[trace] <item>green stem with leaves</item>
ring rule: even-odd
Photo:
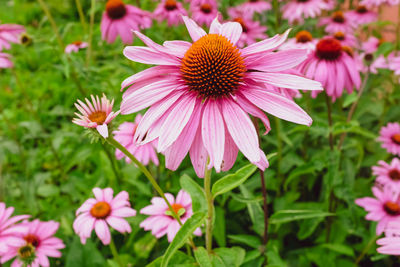
[[[120,267],[123,267],[124,266],[121,260],[115,245],[113,240],[112,237],[109,245],[111,252],[113,256],[113,257]]]
[[[212,169],[208,169],[209,160],[208,158],[205,168],[204,183],[204,187],[206,198],[207,203],[208,211],[206,222],[206,248],[209,254],[212,252],[212,228],[214,207],[213,202],[213,197],[211,191],[211,175]]]

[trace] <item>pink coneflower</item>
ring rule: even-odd
[[[338,40],[331,38],[324,38],[318,42],[316,49],[300,67],[300,71],[310,78],[320,81],[323,85],[327,94],[332,97],[332,101],[341,96],[345,88],[349,93],[352,93],[354,87],[359,88],[361,83],[361,78],[355,60],[349,55],[350,51],[348,47],[344,51],[342,46]],[[313,94],[314,98],[317,94]]]
[[[353,20],[356,25],[359,25],[368,24],[377,20],[378,18],[378,16],[376,12],[368,10],[366,6],[360,5],[354,10],[353,10],[346,12],[347,17],[351,20]]]
[[[120,36],[124,44],[131,44],[133,40],[133,35],[132,30],[136,30],[145,29],[151,27],[152,23],[151,17],[149,13],[131,5],[124,4],[123,0],[108,0],[106,4],[106,9],[102,16],[101,25],[102,39],[107,41],[109,43],[113,43],[118,35]]]
[[[152,234],[157,238],[161,238],[163,236],[167,234],[168,242],[172,242],[176,234],[180,228],[178,221],[173,217],[172,212],[168,207],[165,201],[160,197],[153,197],[151,201],[152,204],[141,209],[139,213],[149,215],[151,216],[140,223],[140,227],[147,231],[151,230]],[[168,193],[164,194],[170,203],[173,210],[179,217],[181,222],[183,223],[193,215],[192,206],[192,201],[190,196],[187,192],[180,190],[175,200],[174,196]],[[202,231],[198,227],[193,234],[200,236]]]
[[[382,160],[378,162],[379,166],[372,166],[373,174],[377,176],[377,177],[376,181],[380,184],[384,186],[389,185],[393,186],[394,188],[396,187],[400,189],[400,160],[397,158],[393,158],[393,159],[390,164],[389,164]]]
[[[288,42],[286,42],[279,47],[279,50],[296,49],[307,49],[308,53],[310,53],[315,50],[318,39],[314,39],[311,34],[310,32],[303,30],[296,34],[295,38],[291,38],[286,41]]]
[[[395,76],[396,75],[400,75],[400,53],[397,57],[395,54],[395,52],[392,52],[392,53],[388,55],[387,60],[387,65],[390,70],[394,71]]]
[[[400,255],[400,222],[396,221],[397,222],[391,221],[393,222],[388,223],[387,227],[385,231],[385,237],[377,240],[377,244],[382,246],[377,249],[377,253],[378,252],[382,254],[395,255]]]
[[[362,0],[360,3],[360,4],[371,8],[374,7],[380,7],[382,5],[387,4],[391,6],[394,6],[399,4],[400,2],[399,0]]]
[[[341,45],[353,48],[357,47],[357,41],[356,37],[352,34],[348,34],[341,32],[337,32],[333,34],[332,37],[339,41],[340,41]]]
[[[205,25],[209,27],[214,18],[218,15],[218,9],[217,2],[214,0],[200,0],[202,1],[192,2],[191,3],[190,9],[192,13],[192,18],[197,24],[201,25]]]
[[[139,113],[135,119],[135,123],[125,122],[119,126],[118,130],[113,132],[115,140],[116,140],[121,144],[144,165],[148,165],[151,159],[155,165],[158,165],[159,163],[157,155],[155,151],[156,143],[158,142],[154,141],[143,145],[138,145],[134,138],[134,135],[137,127],[142,118],[142,117]],[[129,163],[132,161],[127,157],[121,151],[117,149],[116,154],[117,159],[121,159],[125,157],[126,162]]]
[[[0,24],[0,51],[4,49],[10,49],[11,47],[11,43],[19,43],[20,41],[19,37],[25,30],[24,26],[15,24]]]
[[[87,238],[90,238],[92,232],[94,229],[97,235],[104,245],[108,245],[111,240],[111,234],[109,228],[109,226],[121,233],[131,233],[131,228],[129,224],[124,218],[129,217],[136,216],[136,211],[130,207],[129,196],[126,191],[122,191],[113,198],[113,190],[109,188],[102,189],[98,188],[94,188],[93,191],[95,198],[90,198],[84,202],[80,208],[76,212],[77,217],[74,222],[73,226],[75,233],[79,235],[82,243],[85,244]]]
[[[0,69],[3,68],[13,68],[13,66],[14,66],[12,61],[11,60],[11,55],[10,55],[6,53],[1,53],[0,51]]]
[[[372,221],[377,221],[378,223],[376,230],[376,234],[379,235],[383,232],[389,222],[399,220],[400,218],[400,205],[398,193],[388,186],[385,186],[382,190],[376,187],[372,187],[372,192],[376,198],[367,197],[356,199],[355,202],[358,205],[364,208],[368,213],[365,218]]]
[[[247,14],[251,17],[252,17],[254,13],[262,14],[266,11],[271,9],[272,7],[270,3],[263,0],[247,0],[247,1],[243,3],[236,7],[238,9],[236,10],[241,10]]]
[[[210,157],[208,168],[214,167],[217,172],[229,170],[235,162],[239,149],[253,163],[265,170],[268,164],[264,152],[260,151],[256,129],[247,113],[262,119],[268,131],[268,119],[260,109],[280,118],[301,124],[310,125],[312,120],[296,103],[263,86],[269,85],[291,89],[322,90],[320,83],[295,75],[284,73],[302,62],[307,56],[307,50],[289,50],[273,53],[287,38],[288,31],[282,36],[277,35],[239,50],[236,46],[242,32],[241,24],[234,22],[228,22],[221,25],[216,18],[212,23],[209,35],[191,19],[184,17],[185,24],[194,42],[176,41],[166,42],[161,46],[138,32],[136,33],[148,47],[128,47],[124,49],[124,55],[131,60],[142,63],[159,65],[129,77],[122,84],[122,88],[129,87],[124,94],[121,109],[122,114],[130,114],[151,106],[139,124],[134,137],[146,143],[158,138],[158,151],[165,154],[167,168],[175,170],[188,152],[198,176],[203,178],[206,159]]]
[[[379,39],[375,37],[371,36],[372,37],[369,37],[367,41],[363,43],[362,44],[362,49],[365,53],[369,53],[371,54],[375,52],[383,42],[383,39]]]
[[[325,31],[331,34],[338,32],[348,33],[352,33],[356,27],[356,25],[353,20],[349,19],[348,16],[341,11],[337,11],[333,13],[331,17],[323,18],[320,19],[319,26],[326,26]]]
[[[59,223],[54,221],[42,222],[38,220],[33,220],[35,221],[23,223],[26,227],[26,232],[20,234],[18,240],[9,245],[8,251],[2,256],[1,261],[3,263],[13,258],[16,258],[10,266],[16,267],[27,266],[32,267],[41,266],[46,267],[51,266],[47,257],[60,258],[62,255],[59,250],[65,248],[64,242],[60,239],[53,236],[57,231],[59,227]]]
[[[73,52],[77,52],[81,49],[88,47],[88,43],[79,41],[76,41],[72,43],[67,45],[65,48],[65,53],[71,54],[69,53]]]
[[[29,215],[20,215],[12,217],[11,216],[14,211],[14,207],[6,208],[6,204],[0,201],[0,256],[7,251],[7,244],[11,244],[16,242],[16,236],[26,231],[26,227],[20,224],[15,224],[20,221],[26,219],[30,217]]]
[[[400,124],[396,122],[392,123],[388,123],[386,127],[382,127],[380,131],[380,135],[377,139],[382,142],[382,147],[384,148],[390,153],[395,155],[400,156]]]
[[[181,3],[176,1],[177,0],[162,0],[155,10],[154,10],[153,14],[159,21],[166,20],[168,24],[168,26],[177,25],[183,23],[182,18],[183,14],[185,17],[187,14],[186,10],[183,7]]]
[[[288,2],[283,6],[282,5],[283,18],[287,19],[291,25],[296,22],[299,23],[303,22],[304,19],[309,18],[314,18],[320,15],[323,10],[327,10],[329,8],[327,3],[323,0],[292,0]]]
[[[92,103],[85,97],[86,104],[78,99],[74,106],[79,110],[81,114],[75,112],[75,115],[79,118],[75,118],[71,121],[78,125],[88,128],[96,128],[99,133],[105,138],[109,137],[108,136],[108,125],[121,111],[114,112],[112,111],[114,100],[110,102],[104,94],[100,101],[98,96],[94,97],[92,94],[91,97]]]

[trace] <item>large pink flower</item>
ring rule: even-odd
[[[242,32],[241,24],[234,22],[228,22],[221,25],[216,18],[212,23],[209,35],[191,19],[183,17],[194,43],[182,41],[169,41],[160,46],[137,31],[136,33],[148,47],[126,47],[123,54],[131,60],[142,63],[159,65],[136,74],[126,79],[122,84],[122,88],[128,88],[124,94],[121,108],[122,114],[130,114],[150,106],[136,130],[135,137],[146,143],[158,138],[158,151],[166,154],[166,167],[175,171],[188,152],[198,176],[203,177],[207,156],[211,157],[208,168],[214,167],[217,172],[229,170],[236,160],[238,149],[253,163],[265,170],[268,164],[264,152],[260,151],[257,133],[248,113],[263,120],[268,131],[269,125],[267,117],[260,109],[280,118],[300,124],[310,125],[312,120],[296,103],[277,93],[269,87],[274,86],[291,89],[322,90],[320,83],[296,75],[284,73],[302,62],[307,56],[307,50],[289,50],[273,53],[286,39],[288,33],[258,42],[240,50],[236,46]]]
[[[400,124],[396,122],[394,123],[388,123],[387,126],[381,128],[380,133],[380,137],[379,135],[378,140],[382,142],[382,147],[384,148],[390,153],[395,155],[400,156]]]
[[[153,235],[157,238],[161,238],[163,236],[167,234],[168,241],[171,242],[180,228],[178,221],[172,216],[172,211],[170,211],[165,201],[160,197],[153,197],[151,201],[152,204],[141,209],[139,213],[149,215],[151,216],[146,219],[140,223],[140,227],[147,231],[151,230]],[[187,192],[180,190],[175,200],[174,196],[168,193],[164,194],[170,203],[172,208],[176,214],[178,214],[182,223],[183,223],[193,215],[192,206],[192,201],[190,196]],[[202,231],[198,227],[194,232],[195,235],[200,236]]]
[[[383,232],[389,222],[394,221],[400,221],[400,204],[398,192],[391,187],[387,186],[382,188],[382,190],[376,187],[372,187],[372,192],[376,198],[367,197],[356,199],[354,203],[364,208],[368,213],[366,216],[366,220],[377,221],[378,223],[376,230],[376,234],[379,235]]]
[[[12,68],[14,66],[12,60],[11,62],[11,57],[10,55],[6,53],[1,53],[0,51],[0,69],[3,68]]]
[[[367,9],[367,7],[362,5],[360,5],[354,10],[353,10],[346,12],[348,19],[353,20],[356,25],[361,25],[370,23],[376,21],[378,18],[378,14],[375,12]]]
[[[137,127],[142,118],[142,117],[139,113],[135,119],[134,123],[129,122],[125,122],[120,125],[117,131],[113,132],[115,140],[116,140],[120,143],[133,155],[144,165],[148,165],[151,159],[155,165],[159,165],[159,161],[155,151],[155,147],[157,143],[156,141],[151,142],[146,144],[140,145],[135,141],[134,136]],[[116,154],[117,159],[121,159],[125,157],[126,162],[130,164],[131,160],[123,154],[123,152],[117,149]]]
[[[106,4],[106,9],[102,16],[101,25],[102,39],[107,41],[109,43],[113,43],[118,35],[122,38],[123,43],[127,44],[131,44],[133,40],[133,35],[132,30],[136,30],[145,29],[151,27],[152,23],[151,14],[138,8],[131,5],[124,4],[122,0],[109,0]]]
[[[72,53],[73,52],[77,52],[81,49],[88,47],[88,43],[86,42],[76,41],[72,43],[67,45],[64,52],[68,54]]]
[[[76,212],[77,217],[74,222],[73,226],[75,233],[79,235],[83,244],[85,244],[87,238],[90,238],[92,230],[95,230],[97,235],[104,245],[108,245],[111,240],[111,234],[109,228],[109,226],[121,233],[131,232],[131,228],[128,222],[123,218],[128,217],[136,216],[136,211],[130,207],[129,196],[126,191],[122,191],[113,198],[113,190],[109,188],[102,189],[98,188],[94,188],[93,191],[95,198],[90,198],[84,202],[80,208]]]
[[[25,32],[25,30],[24,26],[15,24],[0,24],[0,51],[4,49],[10,49],[11,47],[11,43],[18,43],[20,42],[19,37],[21,33]]]
[[[53,236],[57,231],[59,227],[59,223],[54,221],[42,222],[38,220],[33,220],[35,221],[23,223],[26,227],[26,232],[18,234],[19,239],[9,245],[9,248],[6,254],[5,253],[1,259],[2,264],[3,263],[11,259],[16,257],[11,266],[16,267],[26,266],[31,267],[37,267],[41,266],[45,267],[49,267],[50,265],[48,257],[60,258],[62,255],[59,250],[65,248],[64,242],[60,239]]]
[[[380,239],[378,239],[376,243],[381,246],[383,246],[377,249],[378,252],[382,254],[395,255],[400,255],[400,222],[398,221],[393,221],[389,223],[388,223],[387,227],[385,231],[385,237]]]
[[[372,166],[373,174],[377,176],[377,177],[376,181],[380,184],[384,186],[389,185],[395,188],[396,186],[399,190],[400,188],[400,160],[397,158],[393,158],[393,159],[390,164],[389,164],[382,160],[378,162],[379,166]]]
[[[326,1],[322,0],[289,0],[286,4],[282,6],[283,18],[287,19],[291,25],[296,22],[299,23],[303,22],[307,18],[314,18],[320,15],[323,10],[328,10],[329,6]]]
[[[118,115],[120,111],[114,112],[112,111],[114,100],[110,102],[104,94],[100,101],[98,96],[95,97],[91,94],[92,103],[85,97],[86,104],[78,99],[76,104],[75,102],[75,107],[79,110],[81,114],[75,113],[78,118],[73,118],[72,122],[78,125],[88,128],[96,128],[99,133],[105,138],[109,137],[108,136],[108,124]]]
[[[354,87],[359,88],[361,83],[361,79],[355,60],[343,50],[340,42],[332,38],[324,38],[318,42],[316,49],[301,66],[300,70],[308,77],[321,82],[325,88],[327,95],[331,96],[333,101],[342,95],[344,88],[349,92],[347,93],[352,93]],[[317,94],[313,94],[314,98]]]
[[[10,244],[15,243],[18,235],[26,231],[26,227],[20,224],[15,224],[18,222],[25,219],[29,218],[29,215],[22,215],[11,217],[12,213],[13,213],[14,209],[13,207],[6,208],[6,204],[0,201],[0,256],[7,251],[7,245]]]
[[[168,24],[168,26],[177,25],[181,24],[183,22],[182,19],[182,15],[187,15],[186,11],[180,2],[178,2],[175,0],[162,0],[158,6],[156,8],[153,13],[154,17],[156,17],[159,21],[166,20]]]
[[[218,6],[216,1],[214,0],[201,0],[199,1],[192,1],[190,7],[191,13],[192,11],[192,18],[197,24],[201,25],[205,25],[209,27],[214,18],[218,15]]]
[[[348,33],[352,33],[356,27],[357,26],[353,20],[349,19],[347,14],[343,14],[343,12],[341,11],[337,11],[333,13],[331,17],[323,18],[321,18],[318,25],[321,26],[326,26],[325,31],[331,34],[338,32]]]

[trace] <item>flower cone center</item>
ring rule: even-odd
[[[356,12],[362,14],[367,13],[368,11],[366,7],[367,6],[360,5],[356,8]]]
[[[211,13],[212,9],[212,6],[211,5],[206,3],[206,4],[201,5],[201,6],[200,8],[203,13],[207,14]]]
[[[29,264],[31,262],[32,262],[35,257],[35,247],[30,244],[28,244],[23,246],[18,249],[18,255],[21,260]]]
[[[337,22],[338,23],[343,23],[345,22],[345,18],[342,11],[338,11],[334,12],[332,17],[333,21]]]
[[[393,169],[389,171],[388,175],[391,179],[395,181],[399,181],[400,179],[400,170],[396,169]]]
[[[177,4],[175,0],[167,0],[165,3],[165,9],[169,11],[171,11],[177,9]]]
[[[179,213],[179,209],[180,211],[183,207],[184,208],[181,204],[177,203],[175,203],[171,205],[173,212],[177,214]]]
[[[245,22],[244,22],[243,18],[239,17],[238,17],[233,20],[236,22],[237,22],[241,25],[242,29],[242,30],[244,33],[248,32],[248,27],[247,27]]]
[[[344,33],[339,31],[340,32],[336,32],[334,35],[334,38],[340,41],[346,40],[345,39],[345,35]]]
[[[384,210],[390,215],[394,215],[392,216],[399,215],[400,215],[400,205],[398,203],[390,201],[387,201],[384,205]]]
[[[107,114],[103,111],[97,111],[92,113],[87,117],[91,120],[89,121],[95,122],[100,125],[104,123],[107,117]]]
[[[98,219],[104,219],[111,213],[111,209],[110,205],[106,202],[98,202],[91,208],[90,212],[92,216]]]
[[[331,38],[325,38],[327,39],[320,40],[317,45],[316,48],[316,55],[321,59],[330,60],[334,60],[338,59],[341,55],[342,49],[342,47],[339,41],[335,39]]]
[[[243,80],[243,76],[246,71],[244,60],[240,53],[240,50],[235,46],[224,36],[217,34],[209,34],[202,37],[191,45],[185,54],[182,60],[182,64],[180,68],[183,79],[191,91],[197,92],[201,97],[205,98],[210,97],[217,98],[229,95],[235,91]]]
[[[296,42],[299,43],[306,43],[312,41],[312,36],[310,32],[304,30],[299,32],[298,32],[295,37],[296,38]]]
[[[106,11],[108,16],[112,19],[119,19],[125,16],[125,15],[127,11],[125,5],[122,0],[108,0],[108,1],[106,4]]]
[[[77,46],[80,46],[82,43],[82,41],[81,41],[77,40],[79,41],[74,41],[73,44]]]
[[[350,57],[353,57],[354,55],[353,49],[351,47],[347,46],[342,46],[342,51],[346,52]]]
[[[392,141],[398,145],[400,145],[400,133],[396,133],[398,134],[394,134],[391,139],[392,139]]]
[[[305,3],[309,1],[310,0],[297,0],[297,2],[301,3]]]
[[[251,0],[248,2],[250,2],[254,3],[260,1],[258,0]]]
[[[24,239],[27,243],[33,245],[31,246],[38,247],[40,243],[40,242],[39,238],[35,235],[31,234],[29,234],[25,236]]]

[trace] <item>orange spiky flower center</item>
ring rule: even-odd
[[[212,9],[212,6],[210,4],[206,3],[202,5],[201,6],[200,8],[203,13],[207,14],[211,13]]]
[[[295,37],[296,38],[296,42],[299,43],[306,43],[312,41],[312,36],[310,32],[303,30],[299,32],[298,32]]]
[[[369,12],[367,11],[369,10],[365,7],[367,6],[361,5],[360,5],[356,8],[356,12],[362,14]]]
[[[321,59],[330,60],[334,60],[338,59],[341,55],[342,51],[342,47],[339,41],[333,38],[326,38],[319,41],[316,47],[316,55]]]
[[[340,32],[336,32],[334,35],[334,38],[340,41],[346,40],[345,39],[345,35],[344,33],[339,31]]]
[[[107,202],[101,201],[102,202],[98,202],[91,208],[90,213],[92,216],[98,219],[105,219],[111,212],[111,208],[109,204]]]
[[[240,50],[235,46],[224,36],[217,34],[209,34],[202,37],[191,45],[183,57],[180,69],[183,79],[191,91],[197,92],[201,97],[205,98],[209,97],[216,98],[223,97],[235,92],[238,88],[243,79],[244,74],[246,70],[244,59],[241,55]]]
[[[73,41],[75,42],[71,43],[77,46],[80,46],[82,43],[82,41],[76,40],[78,41]]]
[[[174,0],[167,0],[165,1],[165,5],[164,5],[166,10],[171,11],[177,9],[177,2]]]
[[[332,17],[333,21],[334,21],[338,23],[343,23],[345,22],[345,18],[343,12],[341,11],[337,11],[333,13]]]
[[[95,122],[99,125],[103,124],[105,121],[107,117],[107,116],[106,112],[102,111],[96,111],[92,113],[91,113],[88,117],[90,121]]]
[[[175,213],[178,214],[181,209],[184,208],[181,204],[177,203],[175,203],[171,205],[172,208]]]
[[[23,238],[27,243],[33,245],[31,246],[38,247],[40,245],[40,241],[38,237],[37,236],[32,234],[29,234],[27,235]]]
[[[392,141],[398,145],[400,145],[400,133],[397,133],[395,134],[391,137]]]
[[[108,0],[108,1],[106,4],[106,10],[107,14],[110,18],[115,20],[124,17],[126,13],[127,12],[126,7],[122,0]]]
[[[386,203],[385,201],[384,207],[383,207],[386,213],[388,213],[390,215],[395,216],[400,215],[400,205],[398,203],[391,201],[387,201]]]

